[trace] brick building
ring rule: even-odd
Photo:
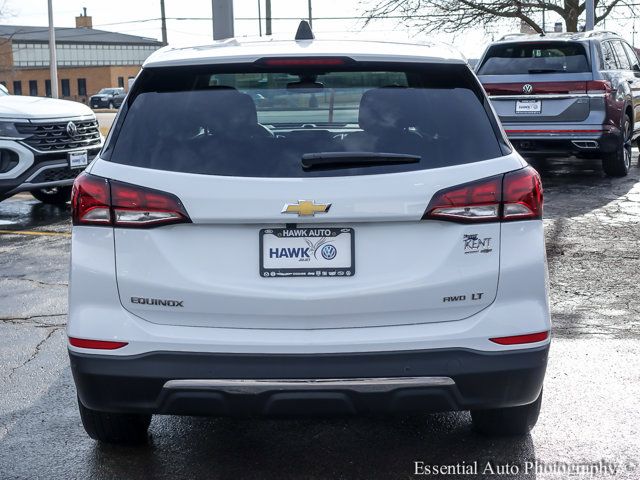
[[[89,96],[106,87],[121,87],[128,88],[128,79],[135,77],[145,59],[154,51],[161,47],[162,43],[154,39],[93,29],[91,17],[85,14],[76,18],[76,28],[56,28],[56,47],[60,98],[86,102]],[[47,27],[0,25],[0,83],[6,86],[10,93],[16,95],[51,96],[48,31]]]

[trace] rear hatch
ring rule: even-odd
[[[498,115],[503,123],[530,123],[547,122],[570,123],[582,122],[588,118],[591,109],[589,93],[603,93],[604,86],[594,82],[588,52],[583,44],[578,42],[552,41],[520,42],[494,44],[488,49],[477,70],[478,75]]]
[[[522,167],[521,160],[503,155],[498,128],[486,107],[481,89],[465,65],[363,64],[334,58],[319,67],[303,60],[282,66],[246,65],[145,69],[122,111],[101,160],[94,165],[91,175],[111,179],[118,288],[122,306],[142,319],[160,324],[242,328],[318,329],[442,322],[464,319],[487,307],[495,299],[499,272],[500,222],[466,223],[447,221],[458,215],[487,215],[500,195],[502,173]],[[440,199],[445,213],[457,208],[449,218],[421,220],[436,192],[472,182]],[[158,225],[151,229],[156,213],[138,212],[156,204]],[[164,226],[162,217],[172,211],[179,213]]]

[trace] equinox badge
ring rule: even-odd
[[[299,216],[315,216],[316,213],[327,213],[331,207],[331,203],[325,204],[316,204],[315,201],[300,200],[295,204],[285,204],[281,212],[281,213],[286,214],[296,214]]]

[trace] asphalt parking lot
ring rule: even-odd
[[[472,432],[467,412],[393,419],[381,418],[254,420],[154,417],[148,446],[125,449],[98,445],[85,435],[79,418],[65,344],[70,219],[68,209],[42,205],[24,193],[0,204],[0,479],[275,478],[412,478],[418,461],[428,465],[476,468],[477,475],[434,475],[430,478],[595,478],[640,479],[640,304],[638,298],[640,219],[640,169],[635,161],[629,176],[618,180],[604,177],[596,161],[577,166],[570,161],[554,161],[541,166],[546,196],[545,217],[554,335],[540,421],[532,434],[524,438],[488,439]]]

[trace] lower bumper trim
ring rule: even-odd
[[[201,390],[206,388],[227,393],[258,394],[277,390],[293,390],[297,391],[306,390],[316,391],[325,390],[348,390],[358,392],[389,392],[401,388],[447,386],[455,386],[455,381],[448,377],[397,377],[393,378],[357,378],[335,379],[216,379],[193,379],[171,380],[165,383],[163,388],[183,390],[194,389]]]

